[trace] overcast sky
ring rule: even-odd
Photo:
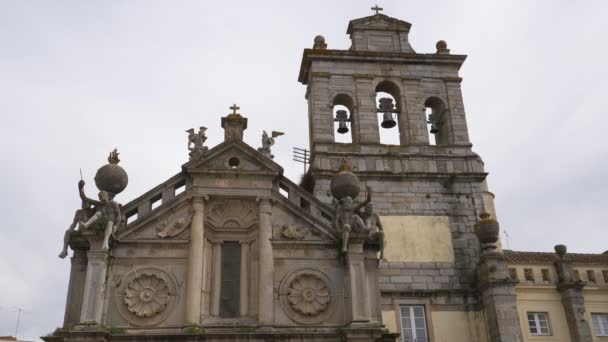
[[[291,148],[307,146],[307,105],[304,98],[305,87],[296,81],[303,49],[311,47],[316,34],[324,34],[329,49],[347,49],[351,44],[345,32],[349,20],[370,15],[373,1],[306,1],[241,1],[0,1],[0,103],[1,203],[3,222],[0,231],[0,334],[14,334],[18,306],[24,308],[19,336],[33,340],[62,324],[70,261],[57,258],[63,234],[79,205],[77,183],[81,167],[90,197],[95,195],[92,177],[114,147],[120,148],[122,164],[129,174],[129,187],[116,198],[124,204],[180,171],[180,165],[187,161],[185,128],[208,126],[209,147],[222,141],[221,119],[235,102],[250,122],[244,141],[258,148],[262,129],[284,131],[272,151],[290,179],[298,181],[302,167],[291,160]],[[570,251],[600,253],[607,249],[608,142],[604,132],[608,124],[606,104],[608,9],[607,1],[398,1],[380,1],[385,14],[413,23],[409,41],[418,53],[434,52],[437,40],[446,40],[452,53],[469,55],[460,73],[471,141],[486,163],[490,188],[496,195],[496,206],[501,227],[511,235],[510,249],[548,251],[557,243],[566,243]]]

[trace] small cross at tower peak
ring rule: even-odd
[[[378,13],[384,9],[380,7],[376,4],[375,6],[370,9],[376,12],[374,13],[376,14],[380,14]]]
[[[230,114],[232,115],[238,115],[237,110],[238,110],[241,108],[235,104],[234,104],[230,107],[229,108],[234,112],[232,113]]]

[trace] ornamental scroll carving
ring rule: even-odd
[[[316,316],[327,309],[330,299],[330,291],[326,283],[319,277],[313,274],[301,274],[291,281],[288,291],[288,295],[287,297],[292,308],[295,311],[306,316]]]
[[[309,235],[310,231],[308,228],[291,225],[287,224],[283,226],[281,233],[282,236],[287,239],[291,239],[300,240],[305,238]]]
[[[127,306],[129,311],[133,313],[138,317],[152,317],[164,310],[169,301],[170,292],[168,283],[163,279],[154,274],[142,274],[134,279],[126,286],[124,301]]]

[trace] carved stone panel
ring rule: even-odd
[[[157,275],[148,273],[149,274],[142,274],[135,278],[130,282],[125,290],[125,295],[124,300],[130,312],[134,313],[138,317],[152,317],[158,314],[164,310],[169,301],[169,286],[167,282]]]
[[[327,275],[317,270],[310,268],[304,268],[292,272],[285,276],[280,285],[279,290],[279,301],[283,309],[289,318],[298,323],[303,324],[317,324],[326,320],[334,313],[337,301],[332,297],[336,295],[337,291]]]
[[[166,320],[173,312],[178,300],[178,285],[173,275],[162,269],[154,267],[142,267],[137,268],[126,274],[118,281],[114,283],[114,302],[121,316],[132,325],[137,326],[154,326],[159,324]]]

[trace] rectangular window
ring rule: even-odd
[[[511,279],[517,280],[518,278],[517,274],[517,270],[514,268],[509,268],[509,274]]]
[[[587,270],[587,278],[589,282],[594,283],[596,282],[595,271],[593,270]]]
[[[531,335],[550,335],[550,331],[547,313],[541,312],[528,312],[527,316],[528,318],[529,327]]]
[[[402,342],[428,342],[425,314],[425,309],[423,305],[403,305],[400,306],[402,337]]]
[[[608,272],[607,270],[603,270],[602,273],[604,281],[604,282],[608,284]]]
[[[524,279],[527,281],[534,281],[534,279],[533,270],[530,268],[524,268]]]
[[[598,336],[608,336],[608,313],[593,313],[591,314],[594,327],[595,335]]]
[[[550,280],[549,269],[541,269],[542,280],[545,282],[549,282]]]
[[[219,313],[220,317],[238,317],[239,313],[240,287],[240,271],[241,251],[239,242],[231,241],[226,241],[222,243],[221,252],[221,279],[220,300]]]

